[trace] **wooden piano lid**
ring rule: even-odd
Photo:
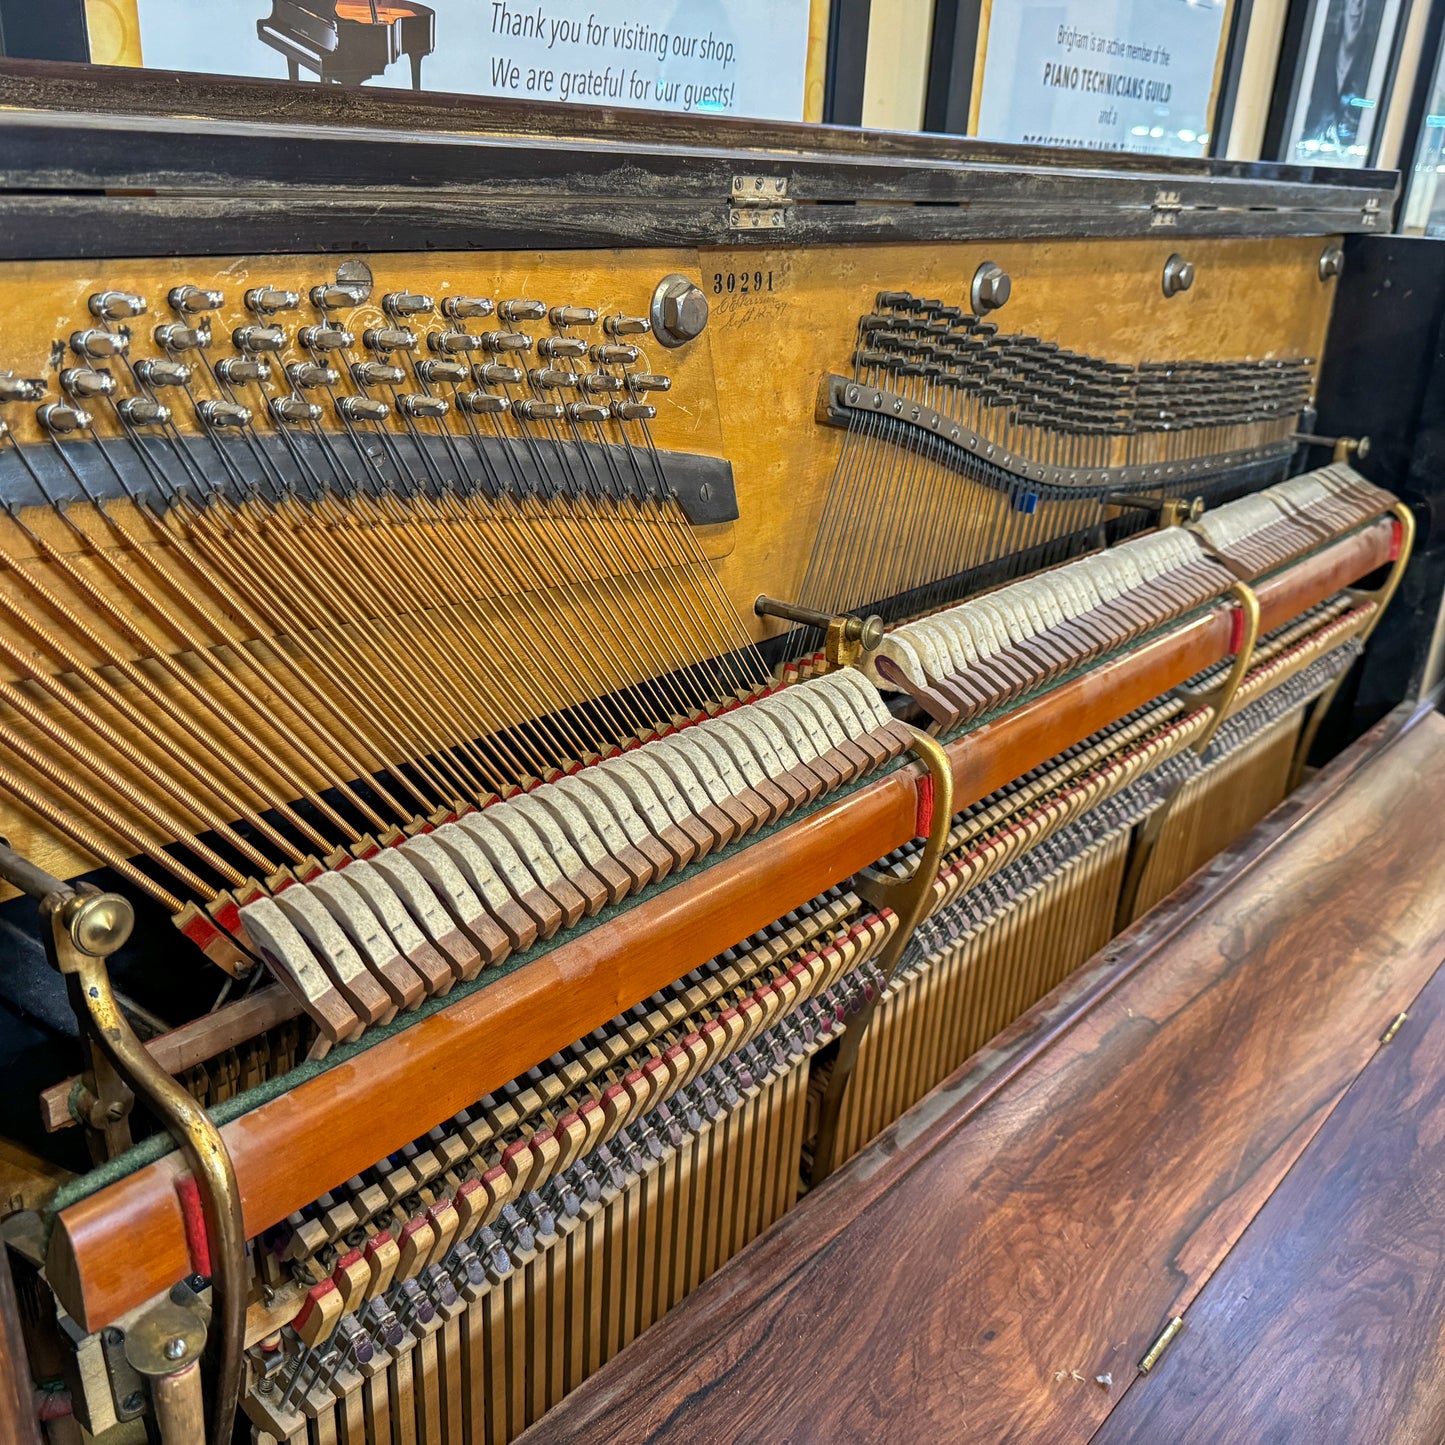
[[[1426,712],[1405,730],[1358,745],[1013,1027],[987,1066],[967,1066],[522,1438],[636,1440],[794,1439],[1142,1440],[1443,1438],[1445,1283],[1438,1222],[1445,1214],[1445,972],[1435,974],[1445,951],[1445,720]],[[1137,1366],[1174,1316],[1186,1322],[1148,1377]],[[1380,1036],[1408,1008],[1404,1032],[1386,1047]]]

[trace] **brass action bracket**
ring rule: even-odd
[[[127,941],[135,920],[128,900],[86,885],[77,888],[43,871],[0,843],[0,877],[39,901],[47,956],[85,1009],[83,1021],[93,1044],[128,1087],[160,1117],[185,1156],[199,1187],[211,1252],[212,1318],[219,1322],[216,1386],[209,1438],[213,1445],[229,1443],[238,1402],[246,1297],[245,1237],[237,1182],[223,1138],[203,1108],[154,1061],[132,1029],[112,991],[105,960]],[[190,1423],[201,1416],[198,1362],[205,1337],[204,1327],[194,1325],[170,1332],[139,1368],[151,1376],[164,1445],[193,1445],[199,1436]]]
[[[1208,708],[1212,715],[1206,730],[1193,744],[1194,752],[1202,756],[1220,727],[1229,715],[1239,689],[1251,666],[1260,628],[1260,609],[1257,597],[1251,588],[1240,580],[1230,586],[1229,595],[1237,604],[1243,617],[1243,633],[1226,677],[1213,688],[1204,691],[1176,688],[1171,695],[1193,708]]]
[[[1344,594],[1356,606],[1372,602],[1376,606],[1374,614],[1358,636],[1362,646],[1368,641],[1398,589],[1411,554],[1416,532],[1415,516],[1403,502],[1397,502],[1390,512],[1399,524],[1401,532],[1396,556],[1383,584],[1375,590],[1348,588]],[[1302,779],[1308,756],[1324,718],[1349,673],[1348,668],[1316,701],[1296,746],[1287,785],[1290,791],[1297,787]]]
[[[899,922],[874,964],[882,980],[871,999],[847,1023],[832,1068],[821,1107],[818,1140],[814,1155],[813,1184],[817,1184],[836,1168],[837,1133],[843,1098],[869,1021],[881,1001],[913,933],[930,911],[935,881],[943,861],[953,818],[953,773],[946,751],[933,737],[915,729],[911,750],[924,762],[932,787],[932,811],[928,835],[914,871],[905,878],[887,877],[870,871],[855,878],[854,889],[871,906],[893,910]]]

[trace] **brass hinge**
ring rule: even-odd
[[[1381,212],[1379,197],[1371,197],[1366,199],[1362,208],[1361,219],[1363,225],[1373,227],[1379,219]]]
[[[1379,1041],[1382,1045],[1390,1043],[1408,1017],[1408,1013],[1402,1010],[1390,1024]]]
[[[1151,209],[1151,227],[1172,227],[1177,225],[1178,217],[1183,208],[1179,192],[1171,190],[1161,190],[1156,193]]]
[[[786,210],[795,203],[787,194],[788,182],[785,177],[735,174],[731,179],[731,190],[729,200],[729,230],[780,229],[785,225]]]
[[[1140,1373],[1148,1373],[1162,1356],[1165,1351],[1181,1330],[1183,1326],[1183,1318],[1175,1315],[1169,1322],[1139,1363]]]

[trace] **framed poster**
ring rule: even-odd
[[[984,139],[1171,155],[1207,155],[1227,30],[1228,0],[995,0],[986,6],[980,33],[983,72],[974,84],[975,110],[970,131]]]
[[[1402,8],[1401,0],[1308,0],[1301,27],[1293,33],[1280,64],[1282,73],[1294,70],[1287,101],[1274,126],[1274,155],[1281,161],[1361,168],[1369,164],[1393,66],[1396,33]]]
[[[811,0],[424,0],[85,0],[92,61],[170,70],[345,84],[369,84],[538,101],[797,121],[805,117]]]

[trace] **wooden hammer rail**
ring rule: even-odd
[[[904,768],[639,903],[613,924],[578,935],[489,985],[318,1072],[226,1124],[222,1131],[236,1168],[247,1235],[253,1237],[393,1150],[790,910],[908,841],[917,831],[919,768]],[[1222,604],[1051,689],[949,744],[957,808],[967,806],[1231,654],[1234,609]],[[86,1331],[98,1330],[194,1271],[178,1185],[187,1171],[173,1153],[66,1205],[53,1217],[47,1256],[49,1280],[66,1309]],[[1257,585],[1263,632],[1278,627],[1391,560],[1399,523],[1383,517]]]

